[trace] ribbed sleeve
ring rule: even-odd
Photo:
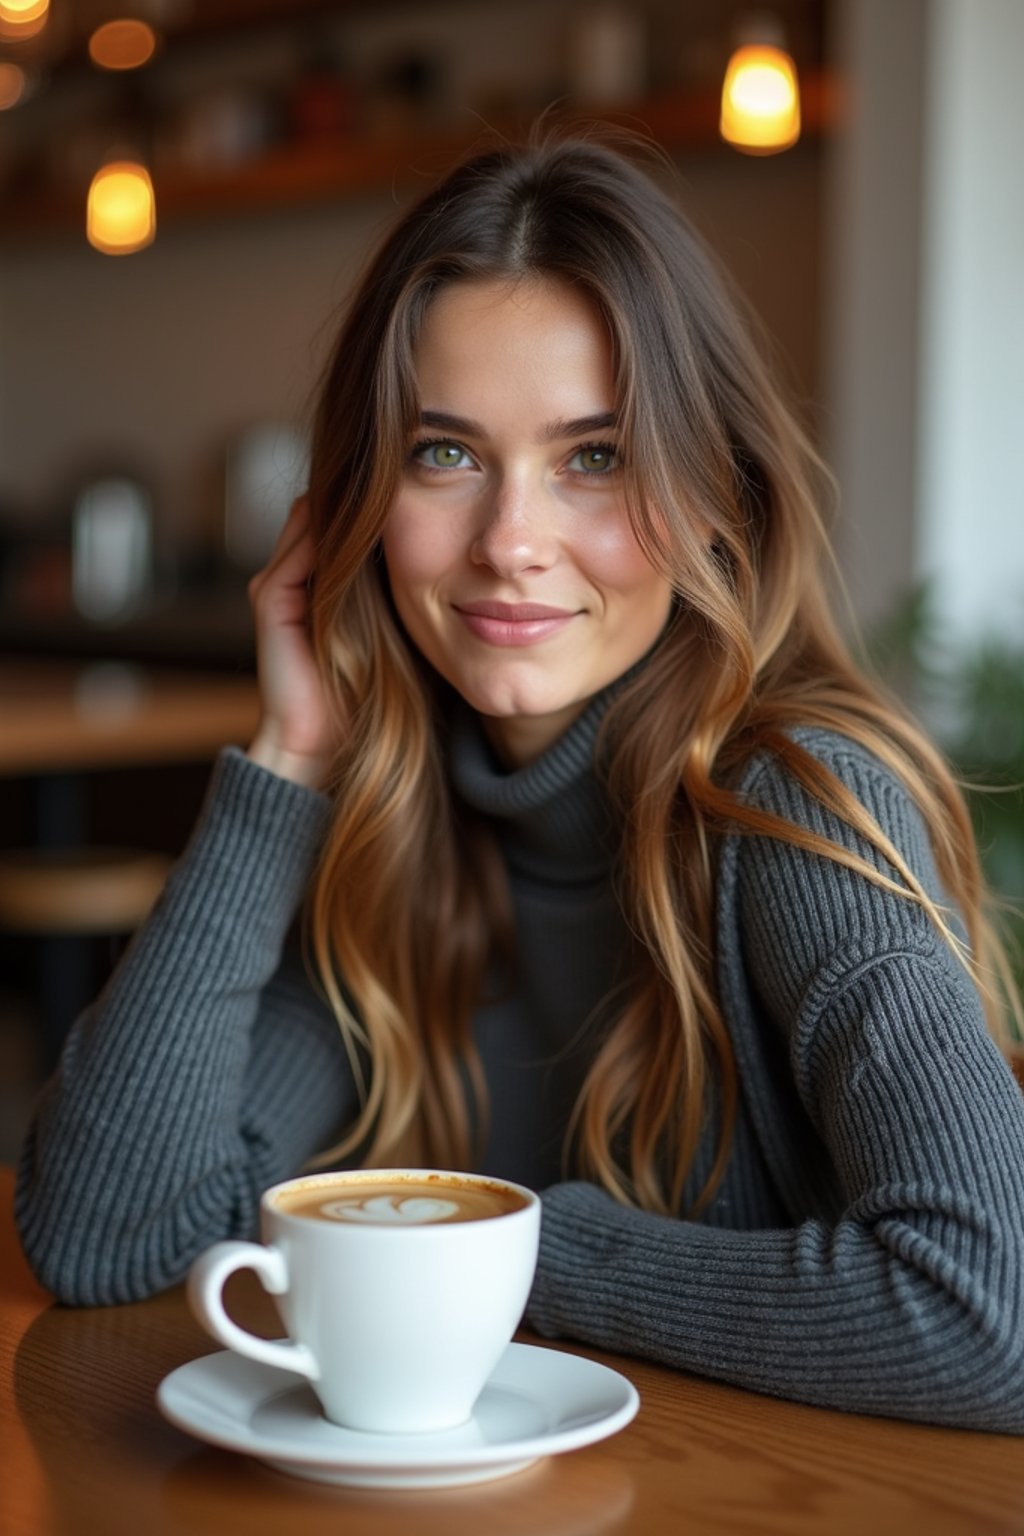
[[[1024,1116],[1017,1087],[986,1033],[979,998],[962,966],[919,908],[827,859],[768,839],[733,839],[722,857],[719,910],[722,995],[752,1122],[793,1220],[784,1230],[734,1231],[626,1210],[586,1183],[558,1185],[545,1195],[540,1265],[529,1314],[534,1325],[766,1392],[851,1410],[1015,1433],[1024,1431]],[[919,816],[901,785],[870,755],[835,738],[808,736],[804,742],[854,791],[933,894],[941,894]],[[870,848],[770,763],[758,765],[745,789],[753,802],[842,843],[884,869]]]
[[[259,1194],[269,1183],[296,1172],[309,1155],[333,1136],[352,1111],[353,1093],[336,1025],[294,960],[283,958],[287,933],[310,875],[328,812],[325,799],[266,772],[233,749],[219,758],[198,828],[153,912],[136,936],[103,994],[73,1027],[58,1069],[38,1104],[19,1168],[16,1215],[26,1255],[43,1284],[65,1301],[92,1304],[138,1299],[179,1280],[202,1248],[221,1237],[254,1233]]]

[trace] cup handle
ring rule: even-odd
[[[312,1381],[319,1380],[319,1369],[311,1350],[301,1342],[265,1340],[240,1327],[228,1316],[223,1303],[223,1287],[230,1275],[240,1268],[251,1268],[257,1273],[266,1291],[273,1295],[283,1294],[288,1288],[287,1266],[283,1253],[277,1248],[244,1241],[224,1241],[210,1247],[192,1264],[187,1283],[188,1301],[195,1315],[211,1335],[233,1351],[262,1363],[301,1374]]]

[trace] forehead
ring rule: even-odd
[[[611,342],[603,315],[589,296],[571,284],[550,278],[522,278],[513,280],[462,281],[448,286],[430,304],[414,348],[414,362],[423,408],[459,408],[465,415],[478,416],[484,403],[508,400],[574,415],[591,414],[614,407],[614,388]]]

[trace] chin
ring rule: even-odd
[[[453,679],[453,685],[470,707],[480,714],[496,720],[530,719],[557,715],[578,705],[580,701],[575,690],[568,689],[559,691],[530,688],[512,689],[506,687],[468,682],[463,686]]]

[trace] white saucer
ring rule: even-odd
[[[368,1488],[426,1488],[478,1482],[520,1471],[541,1457],[576,1449],[611,1435],[632,1421],[640,1404],[636,1389],[623,1376],[587,1358],[529,1345],[511,1344],[482,1392],[469,1423],[451,1431],[419,1435],[379,1435],[341,1428],[326,1420],[310,1385],[300,1376],[224,1351],[195,1360],[176,1369],[161,1383],[156,1397],[161,1411],[176,1426],[212,1444],[252,1455],[281,1471],[318,1481]]]

